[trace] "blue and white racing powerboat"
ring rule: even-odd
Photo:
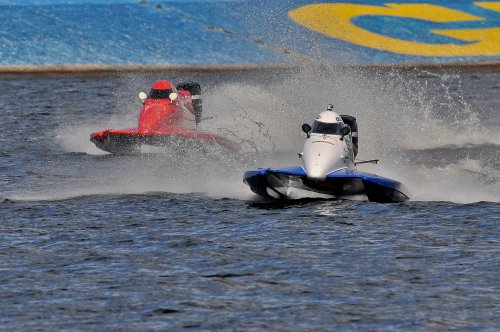
[[[327,111],[320,113],[314,121],[312,127],[306,123],[301,128],[307,135],[302,152],[299,156],[302,166],[283,168],[262,168],[245,172],[243,181],[248,185],[252,191],[262,197],[275,200],[313,198],[365,200],[376,202],[401,202],[409,199],[409,192],[403,184],[395,180],[364,172],[358,171],[355,166],[364,163],[375,163],[379,160],[355,161],[358,149],[357,136],[358,132],[356,118],[346,115],[339,115],[333,111],[333,105],[328,105]]]

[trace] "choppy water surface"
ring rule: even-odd
[[[494,330],[500,329],[499,254],[500,193],[499,74],[494,72],[434,72],[424,71],[355,73],[338,70],[320,71],[198,74],[195,78],[205,86],[205,128],[244,143],[244,156],[228,156],[222,151],[180,153],[176,151],[136,157],[102,155],[88,140],[88,133],[99,129],[132,126],[139,106],[135,96],[154,79],[167,77],[176,80],[191,78],[188,74],[120,75],[112,77],[15,79],[0,79],[2,118],[0,125],[0,216],[0,330],[106,329],[161,330]],[[381,158],[381,164],[362,169],[402,180],[413,194],[413,200],[402,204],[383,204],[343,201],[307,201],[284,205],[259,203],[241,181],[242,172],[247,168],[294,164],[302,143],[299,124],[309,121],[328,101],[335,104],[340,113],[354,114],[360,121],[360,159]]]

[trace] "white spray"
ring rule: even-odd
[[[203,192],[212,197],[229,197],[247,199],[253,195],[240,180],[244,171],[251,168],[277,166],[292,166],[298,164],[296,154],[301,148],[304,140],[299,125],[310,121],[329,103],[334,104],[337,113],[354,115],[358,120],[360,136],[360,159],[379,158],[381,163],[375,166],[359,166],[360,169],[396,179],[404,183],[411,191],[415,200],[435,200],[469,202],[482,200],[500,201],[500,175],[494,164],[498,165],[500,155],[490,155],[486,158],[454,158],[448,154],[443,162],[437,166],[423,150],[487,144],[499,146],[498,128],[489,128],[480,122],[476,113],[466,102],[460,89],[460,76],[437,74],[425,71],[403,72],[387,69],[389,73],[357,71],[322,67],[279,73],[274,78],[265,77],[262,82],[248,84],[243,73],[238,83],[217,82],[204,88],[204,120],[201,129],[225,136],[242,143],[244,156],[232,156],[222,151],[167,151],[163,156],[134,158],[114,157],[106,158],[92,157],[91,161],[94,171],[82,174],[82,181],[66,185],[66,196],[112,193],[141,193],[151,191],[180,192]],[[126,77],[117,96],[117,106],[110,114],[102,115],[109,120],[99,124],[93,118],[86,124],[71,127],[62,125],[59,135],[63,150],[70,152],[100,153],[87,138],[91,130],[134,126],[139,106],[136,97],[139,85],[146,86],[150,83],[143,77],[132,79]],[[45,192],[47,197],[54,194]],[[109,181],[109,173],[114,175]]]

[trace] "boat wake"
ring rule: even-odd
[[[37,194],[32,190],[16,195],[16,199],[54,199],[97,194],[137,194],[154,191],[178,193],[202,192],[211,197],[228,197],[247,200],[253,195],[242,182],[242,174],[247,169],[267,165],[271,167],[283,167],[297,164],[296,153],[301,152],[303,137],[299,127],[329,103],[334,104],[336,113],[354,115],[358,119],[360,152],[357,159],[381,159],[380,165],[360,165],[358,170],[376,173],[405,183],[415,200],[450,201],[462,203],[481,201],[500,201],[500,132],[498,115],[493,111],[495,106],[478,108],[466,101],[465,95],[475,91],[463,91],[462,83],[465,78],[458,74],[432,73],[420,70],[400,72],[393,70],[388,73],[357,71],[333,68],[287,72],[276,77],[263,75],[256,80],[245,79],[244,74],[237,80],[230,81],[220,80],[213,84],[204,84],[208,87],[204,94],[205,118],[200,126],[202,130],[225,136],[243,145],[243,155],[231,156],[219,151],[166,151],[160,155],[135,157],[105,156],[89,141],[89,133],[97,128],[110,127],[125,127],[136,122],[137,104],[135,96],[144,80],[131,80],[124,78],[120,91],[134,96],[128,104],[121,101],[113,114],[90,116],[87,123],[61,124],[57,132],[62,154],[53,173],[70,173],[70,180],[45,183],[38,178]]]

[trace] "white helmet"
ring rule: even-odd
[[[341,116],[336,113],[332,111],[323,111],[317,116],[315,120],[320,122],[327,123],[343,123]]]
[[[341,116],[336,113],[332,111],[324,111],[317,116],[313,122],[312,127],[311,133],[315,134],[330,135],[336,135],[343,136],[342,132],[342,128],[346,127],[343,121]]]

